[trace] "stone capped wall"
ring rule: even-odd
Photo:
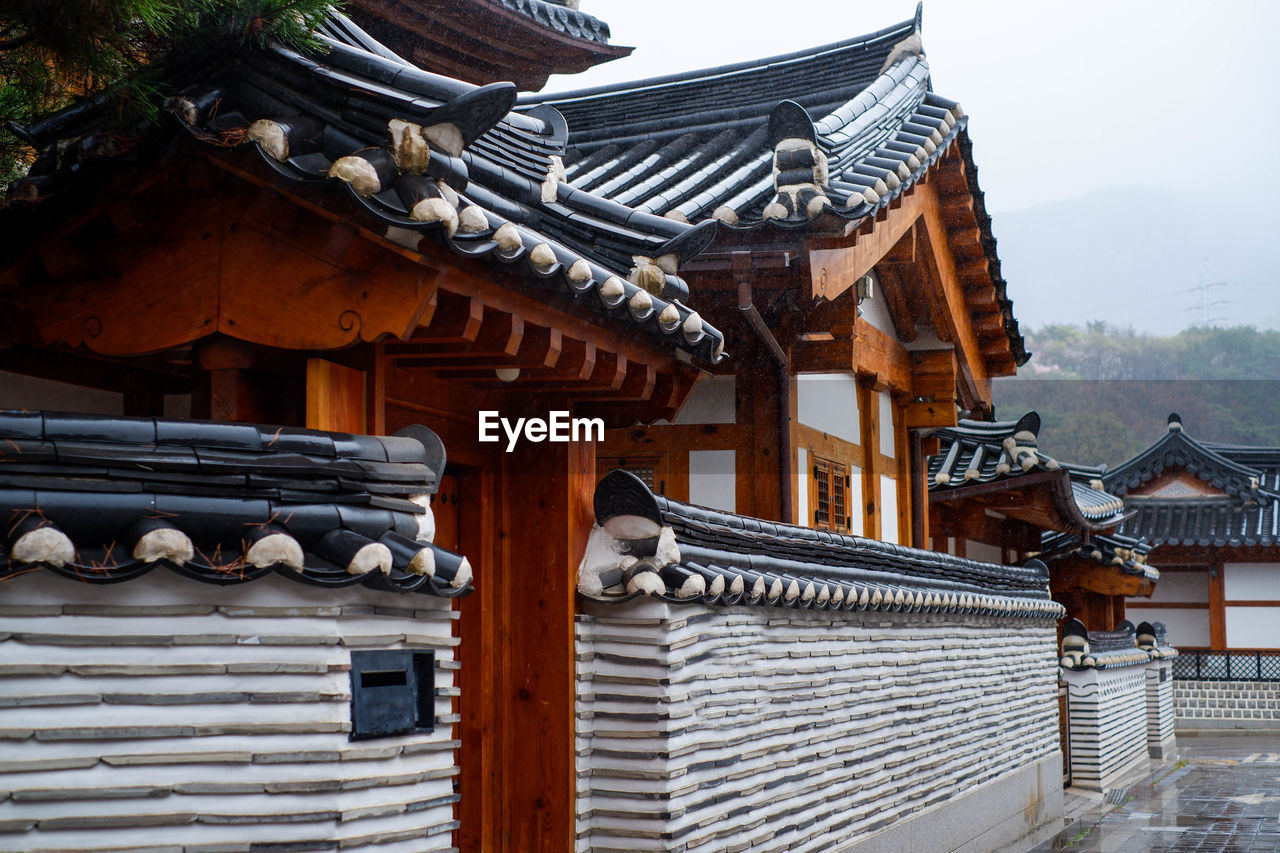
[[[456,666],[450,602],[429,596],[381,593],[360,586],[328,590],[272,576],[239,586],[216,587],[158,570],[126,584],[95,586],[37,572],[10,579],[0,589],[0,850],[82,850],[107,848],[235,851],[301,849],[447,850],[452,846],[454,754],[452,699]],[[434,732],[351,742],[350,654],[353,649],[428,649],[435,652],[435,727]]]
[[[589,604],[578,618],[578,850],[817,851],[876,849],[950,850],[999,826],[1006,844],[1061,810],[1056,689],[1056,635],[1053,621],[910,614],[830,613],[769,607],[711,607],[636,600],[625,605]],[[896,835],[922,815],[943,816],[935,831]],[[991,799],[972,800],[948,816],[947,805],[985,792]],[[1000,787],[1014,778],[1028,789]]]
[[[1280,729],[1280,681],[1215,681],[1178,679],[1173,682],[1175,721],[1178,728],[1194,729],[1203,728]]]

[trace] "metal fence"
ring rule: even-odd
[[[1246,650],[1204,650],[1198,651],[1180,650],[1179,656],[1172,660],[1173,678],[1181,680],[1232,681],[1280,681],[1280,651]]]

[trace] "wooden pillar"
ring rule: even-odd
[[[913,484],[913,469],[911,455],[911,444],[906,427],[905,399],[894,396],[892,409],[894,422],[892,426],[895,446],[895,459],[897,463],[896,484],[898,495],[898,518],[893,521],[898,527],[898,542],[908,544],[914,547],[924,547],[915,543],[915,532],[913,518],[918,509],[916,502],[917,492]]]
[[[306,371],[306,428],[352,433],[363,433],[367,432],[365,372],[323,359],[313,358],[307,360]]]
[[[882,510],[880,499],[879,406],[873,383],[866,380],[859,380],[857,393],[864,461],[863,467],[864,535],[875,539],[881,538]]]
[[[735,379],[736,393],[735,421],[750,428],[750,442],[746,459],[736,459],[737,472],[750,488],[750,502],[741,502],[736,510],[740,513],[766,519],[791,521],[795,519],[780,519],[779,467],[778,462],[778,405],[769,405],[776,392],[776,369],[764,361],[760,353],[746,355]],[[800,480],[798,468],[793,463],[793,491]],[[796,398],[795,378],[791,377],[793,406]],[[797,421],[793,410],[792,429]],[[793,507],[799,505],[793,496]]]
[[[250,345],[233,339],[215,338],[201,344],[196,351],[196,360],[202,371],[197,377],[192,399],[192,417],[221,421],[270,423],[285,420],[279,416],[279,400],[270,398],[264,391],[262,377],[254,374],[254,350]]]
[[[504,457],[499,542],[500,561],[496,610],[487,616],[499,624],[497,689],[493,698],[498,713],[496,737],[487,745],[502,766],[499,786],[500,836],[492,850],[526,853],[559,853],[573,848],[575,788],[574,759],[575,703],[574,622],[578,542],[585,544],[582,513],[590,513],[588,494],[594,481],[594,450],[572,445],[524,442]]]
[[[461,468],[457,477],[459,551],[468,557],[475,569],[474,592],[459,601],[459,712],[459,803],[455,812],[460,822],[455,844],[464,853],[498,850],[503,811],[501,783],[505,766],[499,735],[502,617],[502,574],[496,546],[500,534],[496,469],[501,466],[496,462],[491,466]]]
[[[1214,649],[1227,649],[1225,618],[1224,564],[1221,556],[1217,549],[1211,549],[1209,556],[1209,613],[1210,647]]]

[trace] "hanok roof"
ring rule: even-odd
[[[112,583],[135,579],[161,566],[203,582],[223,585],[243,583],[273,573],[323,587],[341,587],[358,583],[378,589],[453,597],[470,590],[471,569],[465,558],[418,539],[427,511],[419,502],[434,494],[446,459],[438,436],[421,426],[391,438],[232,423],[1,411],[0,418],[0,542],[0,580],[39,568],[88,583]]]
[[[1061,463],[1040,451],[1037,446],[1040,419],[1037,413],[1030,412],[1017,421],[989,422],[962,419],[956,426],[943,428],[934,433],[940,443],[938,453],[930,457],[927,468],[929,488],[934,500],[956,500],[1042,484],[1050,489],[1066,529],[1096,531],[1114,528],[1125,516],[1124,500],[1104,488],[1102,479],[1106,468]]]
[[[653,493],[637,476],[617,469],[600,480],[594,499],[597,526],[584,561],[580,592],[614,602],[645,594],[680,603],[771,606],[827,610],[970,614],[974,613],[1043,619],[1059,619],[1063,609],[1049,598],[1047,569],[1040,562],[1021,567],[994,565],[862,538],[757,519],[678,502]]]
[[[1156,545],[1221,546],[1272,546],[1280,543],[1280,448],[1251,447],[1200,442],[1187,435],[1178,414],[1169,415],[1167,433],[1154,444],[1105,474],[1107,488],[1125,496],[1125,502],[1135,513],[1119,530],[1126,535],[1144,537]],[[1147,495],[1132,492],[1166,475],[1185,471],[1214,491],[1208,494],[1176,482]]]
[[[723,335],[685,304],[689,288],[677,272],[679,264],[705,247],[714,235],[714,222],[695,227],[640,211],[565,184],[561,164],[567,132],[563,118],[550,107],[512,113],[516,90],[510,83],[480,87],[420,70],[402,59],[335,12],[319,34],[329,52],[311,57],[277,44],[264,51],[236,54],[191,70],[187,84],[166,105],[184,129],[216,150],[238,147],[255,150],[263,164],[304,190],[309,186],[340,188],[400,240],[416,243],[429,234],[457,253],[523,272],[533,287],[610,317],[667,345],[712,362],[723,354]],[[10,189],[14,201],[36,200],[102,171],[100,162],[123,154],[118,138],[102,132],[104,104],[99,100],[73,106],[19,131],[41,154],[29,177]],[[4,218],[11,236],[38,225],[23,209]],[[74,208],[81,198],[63,201]]]
[[[348,9],[353,18],[386,44],[421,67],[477,84],[511,80],[524,90],[541,89],[550,73],[578,73],[596,64],[630,54],[633,48],[609,45],[609,25],[561,0],[416,0],[407,3],[396,0],[353,0]]]
[[[920,34],[920,11],[915,18],[870,34],[808,50],[739,64],[571,92],[527,97],[526,102],[554,106],[565,115],[570,127],[566,174],[571,185],[653,214],[691,223],[715,219],[733,229],[755,229],[767,224],[798,229],[849,228],[888,208],[946,161],[954,191],[965,197],[952,224],[980,233],[972,258],[957,252],[967,287],[992,287],[1016,364],[1028,358],[1007,294],[967,135],[967,118],[958,104],[933,92]]]
[[[1095,562],[1103,566],[1115,567],[1125,574],[1151,581],[1158,581],[1160,576],[1158,569],[1147,561],[1154,544],[1144,539],[1131,537],[1116,533],[1091,535],[1088,539],[1077,533],[1044,531],[1041,538],[1041,550],[1035,557],[1051,564],[1054,560],[1072,556]]]

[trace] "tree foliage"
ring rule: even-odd
[[[1258,330],[1251,327],[1217,328],[1195,327],[1169,337],[1148,336],[1096,322],[1083,329],[1070,325],[1049,325],[1030,334],[1028,346],[1037,356],[1013,379],[996,381],[994,390],[999,418],[1012,420],[1028,410],[1037,410],[1042,417],[1041,448],[1067,462],[1116,465],[1163,436],[1167,415],[1177,412],[1191,437],[1216,442],[1280,446],[1280,332]]]
[[[196,51],[209,51],[226,42],[260,46],[270,39],[300,48],[316,47],[313,31],[331,6],[328,0],[0,0],[0,143],[0,185],[6,185],[24,173],[35,154],[10,129],[11,124],[21,126],[80,97],[107,94],[117,118],[135,120],[154,113],[157,104],[166,96],[172,59]]]

